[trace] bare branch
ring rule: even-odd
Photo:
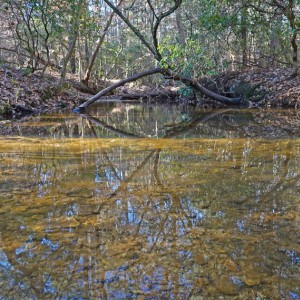
[[[108,0],[104,0],[106,4],[110,6],[111,8],[124,22],[134,33],[149,50],[154,56],[156,60],[160,61],[160,57],[156,50],[146,39],[143,35],[129,20],[129,19],[124,16],[120,9],[119,9]]]
[[[180,76],[167,69],[157,68],[153,68],[134,75],[121,80],[114,84],[104,89],[79,106],[79,111],[84,111],[87,107],[107,94],[112,91],[119,87],[124,85],[129,82],[135,81],[140,78],[151,75],[155,74],[160,73],[173,79],[181,82],[199,91],[206,96],[214,100],[221,102],[221,103],[235,105],[240,103],[240,98],[229,98],[215,93],[207,89],[194,79],[189,78]]]
[[[163,58],[162,57],[158,50],[158,43],[157,32],[160,24],[163,19],[169,16],[179,8],[182,3],[182,0],[174,0],[174,6],[172,7],[167,11],[162,13],[157,17],[156,16],[156,21],[153,27],[152,34],[152,35],[154,46],[158,55],[159,61]]]
[[[145,71],[126,78],[126,79],[118,81],[118,82],[104,89],[97,94],[92,97],[87,101],[80,105],[79,108],[83,110],[93,103],[99,99],[103,96],[107,94],[117,88],[124,85],[129,82],[135,81],[140,78],[154,74],[161,73],[161,68],[156,68],[148,70]]]

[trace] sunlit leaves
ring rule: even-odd
[[[164,39],[161,43],[159,47],[160,52],[163,56],[161,63],[162,67],[169,67],[186,77],[195,77],[203,75],[210,75],[214,74],[218,68],[212,59],[206,55],[205,50],[199,41],[199,40],[191,38],[187,40],[185,45],[178,44],[176,40],[172,39]]]

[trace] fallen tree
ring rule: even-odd
[[[106,95],[117,88],[122,86],[130,82],[135,81],[140,78],[154,74],[160,73],[161,68],[154,68],[134,75],[126,78],[115,83],[104,89],[92,97],[87,101],[80,105],[79,108],[82,110],[86,108],[93,103],[101,98],[101,97]]]
[[[119,81],[102,90],[98,93],[85,102],[78,107],[82,111],[99,99],[104,96],[111,92],[117,88],[122,86],[127,83],[135,81],[146,76],[160,73],[161,74],[168,77],[181,82],[191,87],[200,92],[204,95],[212,99],[222,103],[227,104],[235,105],[240,102],[240,98],[230,98],[220,95],[209,90],[200,84],[197,80],[185,77],[181,77],[180,75],[175,74],[171,71],[167,69],[159,68],[154,68],[139,73]]]
[[[79,111],[83,112],[87,107],[93,103],[117,88],[122,86],[129,82],[132,82],[149,75],[157,74],[161,74],[169,78],[171,78],[193,88],[209,98],[225,104],[235,105],[239,103],[241,99],[235,98],[229,98],[218,94],[209,90],[203,86],[195,79],[186,77],[176,72],[169,66],[165,66],[163,67],[153,68],[136,74],[119,81],[104,89],[79,106]],[[159,27],[163,19],[169,16],[177,10],[182,5],[182,0],[173,0],[173,5],[164,12],[158,12],[155,8],[151,0],[147,0],[147,4],[151,14],[150,23],[151,21],[151,35],[152,41],[150,42],[142,32],[131,22],[129,18],[125,16],[118,6],[113,4],[110,0],[104,0],[105,3],[110,6],[114,13],[120,17],[129,28],[152,54],[156,61],[161,65],[163,57],[159,50],[159,44],[157,35]]]

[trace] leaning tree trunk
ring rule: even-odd
[[[160,73],[161,74],[168,77],[181,82],[199,91],[206,96],[212,99],[225,104],[235,105],[240,103],[240,98],[230,98],[220,95],[209,90],[200,84],[197,80],[185,77],[180,76],[167,69],[157,68],[153,68],[131,76],[119,81],[108,87],[104,89],[79,106],[79,111],[83,111],[89,106],[102,97],[106,95],[117,88],[122,86],[127,83],[135,81],[146,76]]]
[[[297,76],[299,72],[298,52],[297,38],[297,34],[296,30],[293,34],[291,42],[292,47],[293,51],[293,55],[292,59],[293,63],[293,67],[294,69],[292,74],[291,75],[292,78]]]
[[[195,79],[190,78],[186,77],[183,77],[167,69],[162,69],[161,72],[162,74],[167,76],[177,81],[179,81],[183,83],[188,86],[189,86],[198,91],[209,98],[225,104],[234,105],[239,104],[240,102],[240,98],[229,98],[218,94],[209,90],[203,86]]]
[[[241,12],[241,30],[242,48],[242,63],[243,69],[246,69],[248,66],[248,47],[247,42],[248,38],[247,33],[247,11],[244,7]]]
[[[72,33],[72,39],[71,36],[68,45],[68,50],[66,56],[65,56],[61,72],[61,81],[62,83],[65,79],[67,71],[67,67],[68,63],[72,57],[72,56],[74,52],[76,43],[79,33],[80,18],[83,1],[79,4],[79,5],[76,17],[75,18],[74,26],[71,31],[75,31],[73,32]]]
[[[64,60],[61,72],[61,81],[62,83],[65,79],[67,71],[67,67],[68,63],[72,57],[72,56],[74,52],[75,47],[78,35],[78,30],[76,30],[73,37],[72,41],[69,43],[68,47],[68,51],[64,59]]]
[[[290,0],[288,3],[287,7],[284,9],[284,13],[288,20],[290,24],[291,30],[292,28],[293,34],[291,40],[292,52],[293,50],[292,60],[294,69],[292,74],[291,75],[292,78],[297,76],[299,73],[298,48],[297,41],[299,27],[297,23],[297,19],[294,10],[294,2]]]
[[[145,71],[126,78],[126,79],[121,80],[114,84],[104,89],[97,94],[90,98],[90,99],[79,106],[79,109],[83,111],[86,108],[96,101],[100,99],[101,97],[106,95],[117,88],[122,86],[128,83],[149,75],[156,74],[161,72],[161,68],[156,68],[148,70]]]
[[[90,61],[89,62],[88,67],[85,74],[84,78],[82,81],[82,83],[88,86],[89,81],[93,67],[100,49],[104,41],[109,28],[111,25],[115,12],[113,11],[110,15],[106,23],[102,34],[98,40],[97,44]],[[117,6],[118,7],[121,5],[124,0],[120,0]]]
[[[194,79],[180,76],[180,75],[175,73],[169,68],[161,69],[163,68],[155,68],[153,69],[147,70],[129,77],[114,84],[101,91],[87,101],[80,105],[78,110],[83,112],[90,105],[105,95],[117,88],[129,82],[135,81],[140,78],[151,75],[161,73],[162,75],[170,77],[187,85],[192,87],[194,89],[199,91],[206,96],[217,101],[227,104],[236,104],[240,103],[240,99],[232,99],[215,93],[207,89]],[[153,6],[151,1],[147,1],[149,8],[152,13],[151,34],[152,32],[152,43],[150,43],[140,30],[124,15],[120,9],[109,0],[104,0],[105,3],[110,6],[114,13],[118,15],[131,30],[148,49],[153,55],[157,62],[161,62],[162,56],[159,50],[159,45],[157,35],[159,27],[163,19],[169,16],[180,8],[183,0],[174,0],[173,6],[172,6],[167,10],[158,14]]]

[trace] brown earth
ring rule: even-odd
[[[253,69],[237,72],[226,73],[211,77],[203,80],[204,84],[206,82],[210,87],[216,91],[229,95],[242,98],[242,102],[248,107],[299,108],[300,106],[300,75],[291,79],[292,69],[290,68],[272,68],[268,69]]]
[[[36,111],[37,112],[52,111],[66,109],[70,109],[76,105],[81,101],[85,101],[90,95],[80,92],[78,89],[74,88],[74,82],[70,79],[66,80],[61,86],[59,83],[59,76],[55,75],[45,74],[43,77],[40,73],[29,74],[27,75],[21,70],[0,67],[0,115],[11,115],[13,112],[16,116],[24,112]]]
[[[40,73],[29,74],[25,74],[24,70],[20,70],[0,67],[0,115],[18,115],[35,111],[39,112],[69,110],[88,99],[92,95],[87,93],[82,92],[82,85],[78,84],[75,80],[71,78],[67,79],[63,85],[59,85],[59,78],[58,74],[45,74],[43,77]],[[279,107],[300,108],[300,76],[291,79],[290,75],[292,70],[287,68],[283,69],[259,69],[230,73],[226,73],[212,77],[199,80],[209,88],[223,94],[234,97],[241,96],[244,106],[273,107]],[[144,92],[140,89],[138,92],[126,88],[118,90],[124,95],[124,89],[127,95],[135,94],[140,95]],[[105,83],[100,83],[105,87]]]

